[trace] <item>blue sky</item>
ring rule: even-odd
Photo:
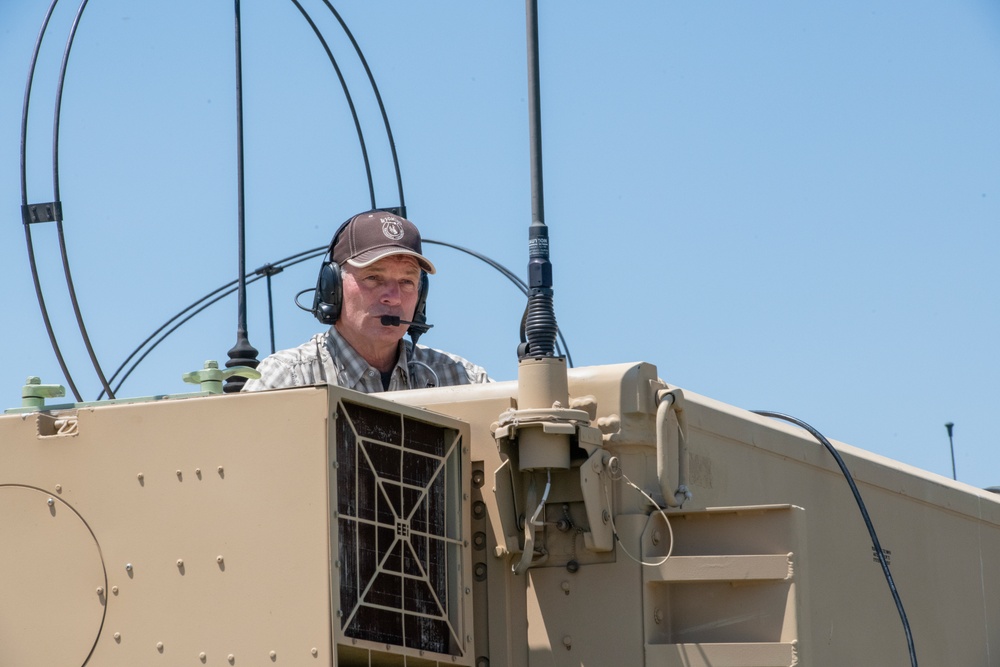
[[[838,2],[543,2],[540,11],[545,218],[552,237],[557,315],[577,366],[648,360],[667,382],[739,407],[787,412],[809,422],[828,436],[951,477],[945,422],[954,421],[958,479],[979,486],[1000,485],[1000,448],[991,422],[999,401],[1000,143],[1000,8],[987,0]],[[71,55],[60,123],[60,187],[71,266],[87,327],[107,373],[171,315],[236,276],[236,201],[232,2],[89,0]],[[397,147],[408,213],[426,237],[470,247],[525,275],[530,208],[524,14],[523,3],[368,2],[335,3],[367,57],[385,102]],[[319,43],[290,1],[243,2],[247,262],[249,269],[325,243],[342,219],[371,206],[358,143],[337,79]],[[45,332],[32,287],[19,212],[18,146],[24,88],[30,54],[48,3],[19,0],[0,4],[0,196],[0,269],[4,283],[0,404],[16,407],[26,375],[64,384]],[[429,319],[436,326],[421,342],[467,356],[501,379],[514,379],[522,295],[498,273],[461,253],[433,245],[427,251],[440,270],[431,285]],[[187,391],[179,376],[211,358],[223,360],[236,339],[234,298],[194,318],[147,357],[120,390],[126,396]],[[52,200],[52,105],[56,73],[76,4],[62,0],[44,43],[28,126],[28,197],[32,203]],[[346,41],[321,2],[306,2],[344,70],[362,118],[374,171],[377,206],[400,203],[379,117]],[[68,307],[52,224],[32,228],[43,287],[73,377],[87,400],[100,392]],[[274,277],[277,347],[294,346],[320,328],[292,303],[293,294],[314,284],[317,265],[311,261]],[[260,282],[249,291],[250,340],[264,355],[270,350],[265,290]]]

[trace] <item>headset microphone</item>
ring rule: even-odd
[[[412,328],[419,328],[422,334],[434,326],[423,322],[402,320],[399,316],[387,315],[382,315],[380,319],[382,326],[393,326],[408,325]]]

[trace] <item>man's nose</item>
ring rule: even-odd
[[[394,281],[388,281],[384,284],[381,299],[382,303],[389,304],[397,304],[401,302],[401,291],[399,285]]]

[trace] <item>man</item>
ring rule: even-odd
[[[346,222],[335,235],[318,284],[314,312],[320,320],[334,325],[326,332],[319,334],[297,348],[279,351],[263,360],[259,365],[260,379],[247,381],[242,391],[255,391],[281,387],[329,383],[368,393],[385,391],[486,382],[491,381],[485,370],[460,357],[402,340],[422,298],[422,273],[435,274],[434,265],[423,256],[419,231],[409,220],[385,211],[374,210],[356,215]]]

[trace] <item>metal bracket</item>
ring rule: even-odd
[[[63,221],[63,215],[61,201],[52,202],[26,205],[22,205],[22,220],[25,225],[42,222]]]

